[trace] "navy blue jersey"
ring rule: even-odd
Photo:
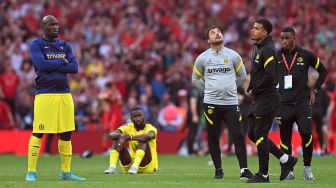
[[[32,42],[30,49],[30,53],[33,65],[37,76],[35,80],[36,84],[36,94],[47,93],[70,93],[70,90],[67,75],[69,73],[78,73],[78,63],[74,54],[72,48],[69,43],[59,39],[55,39],[55,40],[51,42],[46,40],[42,38],[39,38]],[[66,63],[65,59],[67,59],[70,63]]]

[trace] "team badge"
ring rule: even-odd
[[[258,60],[260,56],[261,55],[257,54],[256,59]]]
[[[208,109],[207,112],[208,114],[212,114],[213,113],[213,109]]]
[[[228,63],[228,59],[225,58],[223,63],[226,64]]]
[[[301,63],[302,61],[303,63],[303,58],[301,57],[300,57],[296,60]]]
[[[40,124],[39,127],[40,130],[43,130],[44,129],[44,125],[42,124]]]

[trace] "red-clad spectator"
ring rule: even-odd
[[[333,133],[336,133],[336,90],[334,90],[331,97],[330,104],[328,110],[328,117],[327,115],[329,122],[329,131]]]
[[[123,118],[123,114],[122,97],[121,95],[115,86],[112,82],[108,82],[105,87],[105,89],[100,92],[98,96],[100,100],[102,115],[102,125],[104,133],[102,140],[102,143],[103,151],[105,151],[109,148],[108,141],[108,137],[109,133],[117,129],[119,127],[118,126],[122,125],[124,121]]]
[[[10,108],[13,116],[15,119],[15,101],[18,85],[19,87],[20,79],[19,77],[13,69],[9,61],[5,61],[4,66],[4,72],[1,76],[0,74],[0,95],[3,95],[1,97],[6,101]]]
[[[14,129],[15,126],[12,114],[9,107],[5,101],[0,97],[0,130],[5,129]]]

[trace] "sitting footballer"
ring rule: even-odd
[[[136,107],[130,110],[131,123],[126,124],[120,127],[116,130],[109,134],[109,136],[113,141],[113,143],[110,154],[110,166],[103,172],[106,174],[117,174],[117,169],[116,165],[119,158],[120,160],[120,165],[123,171],[123,172],[131,174],[150,174],[158,170],[158,160],[156,147],[157,129],[152,125],[148,123],[145,123],[145,117],[143,109],[139,107]],[[129,152],[125,143],[128,142],[129,148]]]

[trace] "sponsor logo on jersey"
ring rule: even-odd
[[[64,59],[66,56],[66,54],[47,54],[47,58],[50,59]]]
[[[232,70],[229,68],[211,68],[213,69],[208,69],[208,73],[226,73]]]

